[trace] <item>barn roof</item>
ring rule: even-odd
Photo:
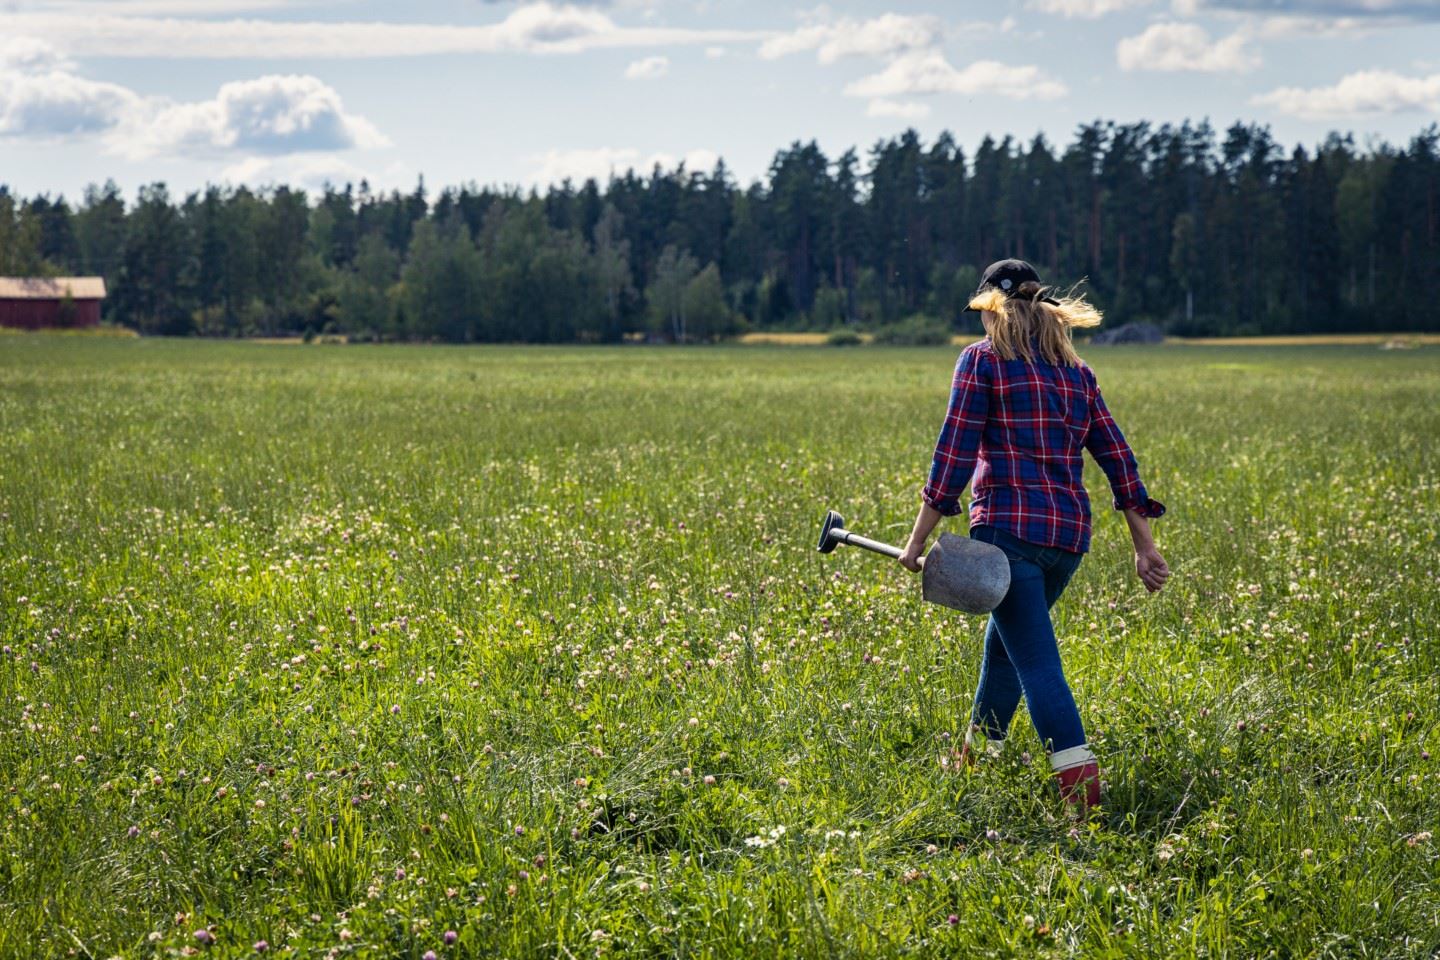
[[[103,299],[106,294],[103,277],[73,277],[37,278],[0,277],[0,299],[40,300],[63,299],[67,292],[72,299],[82,300]]]

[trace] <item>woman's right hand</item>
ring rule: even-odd
[[[1170,572],[1164,558],[1153,545],[1136,549],[1136,569],[1138,576],[1149,592],[1153,593],[1161,590],[1169,578]]]
[[[922,567],[921,559],[925,545],[932,531],[942,518],[940,512],[922,500],[910,535],[898,559],[899,563],[912,573],[921,571]]]
[[[919,572],[922,568],[920,560],[923,549],[923,544],[916,544],[910,541],[906,545],[898,559],[899,563],[911,572]]]

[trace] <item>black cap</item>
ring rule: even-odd
[[[1015,259],[1006,259],[991,264],[985,271],[976,292],[977,297],[989,288],[999,289],[1008,297],[1014,297],[1020,294],[1020,289],[1023,284],[1030,283],[1040,286],[1040,278],[1036,270],[1026,261]],[[1058,306],[1058,301],[1048,296],[1039,296],[1043,291],[1043,286],[1028,298]]]

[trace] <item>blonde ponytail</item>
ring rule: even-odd
[[[990,314],[989,335],[996,354],[1003,360],[1023,359],[1030,362],[1036,359],[1034,346],[1038,345],[1039,358],[1056,365],[1079,366],[1082,362],[1072,345],[1071,332],[1074,328],[1096,327],[1103,321],[1101,312],[1073,291],[1050,302],[1043,287],[1033,281],[1027,281],[1017,288],[1013,297],[999,289],[989,288],[976,295],[968,304],[969,308]]]

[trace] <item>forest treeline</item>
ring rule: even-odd
[[[107,279],[106,319],[150,333],[217,335],[344,332],[358,338],[552,342],[612,341],[640,331],[661,339],[704,340],[746,329],[868,327],[926,318],[956,326],[982,266],[1007,255],[1031,260],[1048,280],[1067,286],[1080,282],[1113,323],[1146,319],[1181,335],[1440,329],[1440,128],[1431,125],[1403,148],[1333,134],[1314,150],[1283,148],[1265,127],[1237,124],[1223,132],[1189,121],[1178,125],[1094,123],[1080,127],[1069,145],[986,138],[970,156],[946,133],[927,146],[914,131],[835,157],[799,141],[777,153],[764,179],[742,187],[720,162],[712,171],[656,170],[533,191],[466,186],[441,191],[374,192],[364,182],[310,194],[291,188],[214,187],[179,196],[154,183],[128,203],[113,183],[87,189],[78,205],[61,196],[17,197],[0,187],[0,275],[95,274]]]

